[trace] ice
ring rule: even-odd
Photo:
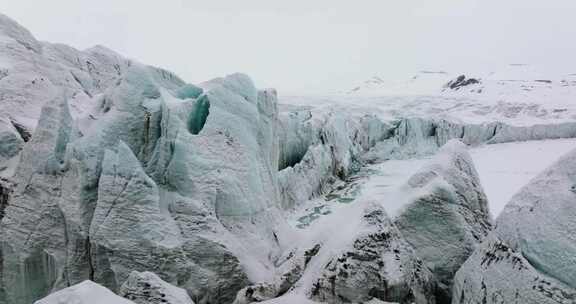
[[[190,84],[186,84],[179,88],[177,92],[176,91],[176,96],[181,99],[183,99],[198,98],[202,93],[204,91],[200,88],[194,85]]]
[[[151,272],[139,272],[133,271],[125,283],[121,287],[119,293],[122,296],[133,301],[137,304],[153,304],[157,303],[174,304],[194,304],[185,290],[174,286],[164,281],[155,274]]]
[[[488,197],[491,212],[493,216],[498,216],[511,198],[517,192],[533,178],[542,171],[553,163],[565,153],[576,147],[576,139],[556,139],[554,140],[530,141],[488,145],[472,149],[470,151],[480,177],[481,182]]]
[[[457,270],[489,232],[492,227],[492,222],[488,209],[488,202],[483,190],[474,164],[464,144],[457,140],[451,140],[443,146],[430,162],[410,177],[401,190],[412,197],[409,202],[400,212],[395,219],[395,223],[408,243],[413,246],[418,256],[422,259],[438,280],[437,295],[439,302],[448,302],[451,296],[452,279]]]
[[[87,280],[54,293],[33,303],[38,304],[112,304],[134,304],[136,303],[118,296],[104,287],[96,283]]]
[[[4,15],[0,14],[0,38],[6,41],[13,40],[19,44],[23,45],[26,48],[34,51],[35,52],[40,52],[41,48],[40,44],[32,35],[29,31],[17,23],[13,20]]]
[[[0,173],[1,175],[6,168],[13,167],[8,164],[9,160],[17,156],[22,149],[25,142],[25,140],[18,131],[10,120],[6,119],[2,119],[0,116],[0,141],[2,144],[0,147]]]
[[[171,72],[128,60],[103,47],[79,51],[67,46],[41,43],[42,52],[38,53],[11,39],[0,40],[0,58],[8,58],[17,67],[0,80],[0,91],[3,97],[0,112],[3,140],[1,166],[6,168],[2,173],[2,219],[0,232],[2,263],[0,301],[28,304],[50,292],[91,278],[116,292],[133,270],[154,272],[165,281],[178,283],[197,299],[206,302],[228,302],[250,281],[271,277],[275,260],[290,239],[290,231],[281,214],[277,177],[278,157],[276,94],[274,90],[257,90],[248,75],[236,74],[204,83],[201,96],[193,98],[200,90],[188,85]],[[21,142],[26,131],[34,134],[26,145]],[[10,193],[9,202],[5,202],[5,193]]]
[[[413,117],[441,119],[456,122],[474,124],[497,122],[518,126],[567,122],[573,122],[573,117],[576,112],[576,107],[572,101],[576,93],[576,83],[572,75],[539,73],[536,67],[528,66],[504,66],[495,68],[494,72],[486,72],[473,74],[438,71],[419,72],[407,80],[388,80],[377,77],[372,78],[348,92],[341,92],[323,96],[283,96],[279,102],[294,105],[321,107],[334,107],[360,113],[368,111],[386,119]],[[444,85],[460,76],[480,80],[478,84],[461,87],[457,90],[449,89]]]
[[[576,229],[576,209],[574,203],[574,178],[576,170],[576,150],[571,150],[534,178],[517,192],[507,204],[497,220],[496,228],[492,231],[486,241],[481,244],[456,274],[453,295],[463,303],[509,303],[515,301],[526,303],[572,303],[576,295],[576,248],[574,240]]]
[[[375,143],[390,135],[390,126],[371,115],[353,116],[346,112],[328,111],[310,111],[303,108],[280,116],[280,164],[279,181],[283,208],[289,210],[299,207],[304,202],[327,192],[332,184],[339,180],[343,180],[358,169],[362,163],[361,158]]]
[[[89,282],[68,288],[89,278],[120,294],[138,293],[138,301],[158,300],[167,290],[176,292],[187,303],[186,293],[200,303],[245,303],[268,300],[272,303],[351,302],[378,303],[375,298],[405,302],[428,303],[445,301],[456,269],[478,247],[467,269],[472,280],[456,284],[470,302],[483,300],[475,293],[485,283],[474,274],[484,271],[496,288],[505,282],[494,268],[478,268],[477,261],[499,260],[512,282],[526,293],[540,288],[557,299],[574,286],[572,224],[571,196],[573,191],[571,174],[556,174],[572,167],[571,157],[556,171],[533,177],[576,144],[576,134],[575,79],[543,76],[524,66],[488,75],[456,74],[439,71],[423,71],[402,83],[374,77],[349,95],[282,97],[280,106],[274,89],[258,90],[247,75],[237,73],[193,86],[169,71],[141,64],[100,46],[81,51],[68,46],[37,41],[27,30],[0,14],[0,257],[0,302],[27,304],[53,291],[56,296],[90,288],[100,295],[102,288]],[[479,246],[490,225],[484,189],[493,215],[501,214],[498,233]],[[529,281],[542,274],[545,281],[532,286]],[[474,166],[461,143],[468,144]]]
[[[193,108],[190,114],[189,122],[188,123],[188,127],[190,132],[195,135],[199,133],[203,128],[207,118],[209,114],[210,103],[207,97],[203,96],[196,100]]]
[[[424,262],[437,272],[438,278],[442,280],[442,293],[436,292],[433,297],[442,296],[445,300],[450,294],[451,277],[486,233],[490,226],[486,197],[484,196],[470,158],[466,153],[466,147],[461,143],[450,141],[433,160],[426,158],[415,160],[391,160],[365,167],[334,186],[333,190],[322,196],[309,202],[293,214],[292,223],[302,231],[304,240],[300,244],[299,248],[310,248],[317,244],[321,246],[318,256],[313,257],[302,278],[295,286],[304,290],[320,301],[330,301],[329,296],[320,290],[325,282],[321,279],[317,282],[312,279],[321,276],[322,269],[338,269],[338,262],[325,262],[328,257],[346,249],[351,239],[361,236],[362,226],[357,220],[365,210],[372,210],[368,202],[374,202],[382,210],[393,210],[391,229],[399,229],[402,235],[401,242],[407,241],[415,248],[416,256],[424,258]],[[352,279],[347,283],[336,284],[341,295],[349,299],[359,299],[363,293],[360,287],[355,287],[358,293],[354,296],[350,293],[346,286],[355,284]],[[409,216],[423,210],[426,214],[427,206],[436,210],[429,215],[424,214],[415,218]],[[423,233],[414,234],[414,226],[416,231],[429,231],[428,235]],[[333,235],[333,228],[338,226],[338,235]],[[383,254],[383,264],[390,265],[385,258],[387,254]],[[391,268],[387,268],[387,274],[394,276]],[[441,242],[435,239],[440,235],[444,236]],[[433,296],[428,294],[427,299],[431,300]],[[352,257],[361,253],[350,253]],[[366,277],[374,274],[365,273]],[[366,262],[364,266],[371,264]]]
[[[365,185],[362,186],[363,191],[362,195],[373,199],[382,203],[388,214],[392,217],[396,217],[406,204],[410,202],[410,197],[402,192],[401,188],[408,179],[413,174],[427,163],[429,162],[429,158],[419,158],[421,159],[401,160],[391,160],[369,167],[375,172],[368,179]]]
[[[504,206],[517,191],[545,168],[555,161],[565,152],[576,147],[576,139],[553,139],[545,140],[483,145],[469,149],[483,187],[488,199],[490,212],[494,218],[499,215]],[[430,161],[430,156],[410,159],[394,159],[367,166],[347,179],[342,186],[335,185],[335,190],[330,191],[323,197],[309,201],[305,208],[299,210],[291,218],[291,224],[297,227],[304,228],[317,219],[331,213],[340,206],[351,203],[361,198],[371,198],[382,203],[387,213],[394,218],[413,197],[401,191],[401,187],[408,179],[412,175]]]
[[[361,200],[368,199],[380,202],[386,210],[387,214],[391,217],[395,217],[404,205],[410,202],[411,196],[401,191],[401,186],[407,181],[409,177],[429,161],[427,157],[422,159],[400,160],[391,160],[376,164],[366,166],[359,171],[334,185],[331,190],[324,194],[307,202],[304,206],[295,210],[290,217],[290,221],[292,225],[300,229],[305,228],[321,217],[331,214],[340,208],[347,206]]]
[[[280,270],[286,265],[298,270],[299,276],[287,295],[278,299],[282,303],[283,299],[300,299],[302,294],[319,302],[334,303],[341,297],[348,298],[350,302],[365,302],[375,297],[382,300],[393,300],[409,299],[418,303],[434,303],[434,295],[435,281],[427,269],[417,266],[422,263],[414,254],[413,250],[404,240],[380,204],[369,200],[361,200],[350,204],[346,204],[329,215],[319,218],[300,234],[297,249],[289,254],[288,260],[281,265]],[[287,277],[280,272],[277,280]],[[384,280],[388,284],[381,284]]]

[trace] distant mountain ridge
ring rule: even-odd
[[[444,95],[456,93],[460,95],[485,96],[493,98],[505,95],[520,95],[522,99],[529,95],[539,98],[549,96],[552,91],[559,91],[556,97],[561,97],[567,94],[576,96],[576,73],[557,74],[539,71],[534,65],[513,63],[490,72],[478,73],[471,73],[423,70],[406,79],[394,80],[385,77],[376,75],[356,85],[351,89],[343,92],[345,95],[364,96],[409,95]],[[461,82],[455,85],[459,79],[470,82]]]

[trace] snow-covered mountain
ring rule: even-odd
[[[491,72],[477,73],[454,73],[442,71],[420,71],[407,80],[386,80],[382,77],[373,77],[350,90],[330,97],[329,99],[337,99],[339,104],[347,103],[354,106],[371,107],[383,115],[398,115],[433,116],[468,122],[485,122],[498,121],[518,125],[526,125],[538,123],[573,121],[576,116],[576,74],[558,74],[550,72],[539,72],[537,67],[525,64],[512,64]],[[311,103],[320,103],[327,98],[321,97]]]
[[[439,71],[419,71],[412,76],[406,79],[400,79],[381,76],[374,76],[367,80],[360,82],[351,89],[341,92],[347,95],[358,96],[376,96],[399,95],[424,95],[435,94],[441,92],[443,86],[449,82],[455,76],[447,71]]]
[[[560,74],[547,71],[540,71],[537,66],[526,64],[509,64],[509,65],[497,68],[492,71],[471,73],[442,71],[419,71],[407,79],[391,79],[381,76],[375,76],[358,84],[351,89],[342,93],[349,95],[358,96],[412,95],[436,95],[460,93],[462,95],[491,98],[525,98],[530,95],[536,97],[541,96],[560,97],[565,96],[564,92],[573,91],[576,84],[576,73]]]
[[[169,71],[130,60],[101,46],[82,51],[63,45],[37,41],[30,32],[6,16],[0,15],[0,304],[121,303],[151,304],[232,303],[507,303],[519,298],[525,303],[572,303],[576,292],[571,266],[576,246],[572,236],[574,151],[521,188],[564,152],[576,147],[576,118],[572,101],[575,83],[566,76],[555,78],[533,74],[530,66],[510,66],[510,75],[501,72],[478,76],[425,71],[402,83],[373,78],[345,95],[279,97],[274,89],[258,90],[248,76],[239,73],[197,84],[188,83]]]

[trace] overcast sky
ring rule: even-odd
[[[355,83],[375,75],[405,75],[423,69],[441,69],[455,72],[475,70],[511,63],[531,63],[567,70],[574,66],[576,55],[576,0],[283,0],[36,0],[1,0],[0,11],[15,19],[31,31],[40,40],[65,43],[81,49],[100,43],[132,59],[172,70],[190,82],[198,82],[238,71],[250,74],[259,87],[276,87],[284,94],[328,92],[351,88]]]

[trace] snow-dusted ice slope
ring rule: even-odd
[[[399,209],[408,201],[407,197],[403,196],[399,188],[407,179],[427,162],[428,158],[421,159],[399,160],[391,160],[381,163],[367,166],[360,171],[349,178],[346,182],[336,186],[334,190],[323,196],[312,200],[305,205],[301,210],[297,210],[293,216],[292,224],[299,228],[304,228],[319,218],[333,213],[338,209],[342,208],[361,200],[366,199],[382,203],[385,208],[388,215],[392,217],[396,215]]]
[[[489,200],[490,210],[494,217],[498,216],[504,207],[512,197],[516,193],[534,177],[552,164],[563,155],[569,151],[576,148],[576,139],[558,139],[554,140],[531,141],[488,145],[472,149],[470,151],[481,180],[484,189]]]
[[[547,140],[493,144],[470,148],[470,152],[489,202],[490,212],[494,218],[498,216],[511,197],[533,178],[567,152],[576,148],[576,139],[556,139]],[[293,217],[292,223],[297,226],[303,228],[318,218],[332,213],[336,209],[350,204],[359,199],[370,199],[382,203],[389,216],[395,217],[404,205],[412,200],[401,190],[401,186],[417,171],[430,161],[429,156],[415,159],[397,160],[390,160],[368,166],[350,178],[349,183],[340,186],[326,196],[311,201],[303,210],[299,210]]]
[[[507,303],[552,304],[574,304],[576,297],[576,249],[574,235],[576,235],[576,218],[574,177],[576,173],[576,150],[572,150],[561,157],[555,163],[539,174],[520,190],[508,203],[497,219],[495,228],[485,240],[459,269],[454,278],[453,303],[464,304],[484,303],[488,304]]]

